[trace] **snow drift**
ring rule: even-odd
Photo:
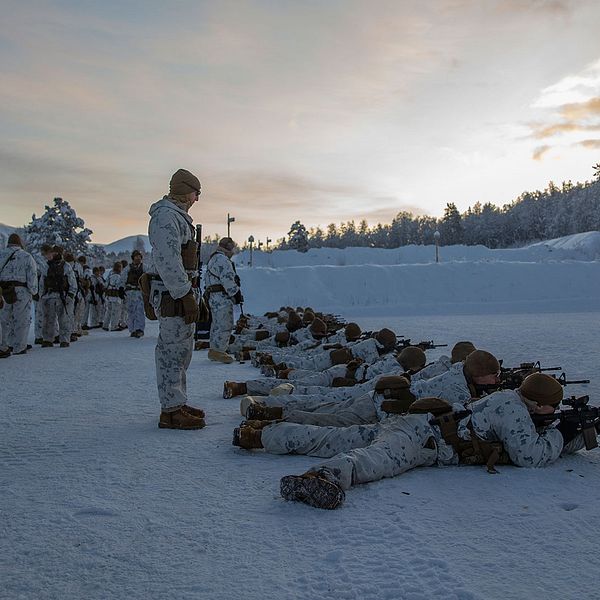
[[[454,246],[440,248],[442,260],[439,264],[432,262],[435,252],[433,247],[412,246],[391,250],[363,248],[329,249],[314,249],[305,254],[292,251],[256,254],[253,269],[244,264],[245,253],[238,255],[237,262],[249,311],[262,312],[281,305],[309,305],[338,312],[357,314],[464,314],[503,312],[566,312],[596,310],[600,307],[600,232],[588,232],[530,245],[524,248],[493,250],[480,246]]]

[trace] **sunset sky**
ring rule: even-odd
[[[600,2],[596,0],[554,0],[284,1],[81,1],[44,2],[3,0],[0,27],[0,222],[19,227],[58,195],[70,201],[100,243],[147,231],[148,206],[167,192],[171,173],[182,166],[200,177],[204,192],[191,213],[207,234],[224,234],[227,211],[237,217],[231,233],[240,242],[250,236],[280,238],[298,218],[308,227],[353,219],[388,223],[400,209],[439,216],[447,202],[455,202],[461,211],[478,201],[505,204],[525,190],[545,187],[548,181],[592,179],[592,165],[600,161]]]

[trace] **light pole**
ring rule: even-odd
[[[439,241],[441,236],[440,231],[436,230],[433,235],[435,241],[436,255],[436,263],[439,263]]]
[[[257,244],[257,250],[260,251],[261,251],[263,244],[263,242],[259,240]]]
[[[266,241],[266,249],[268,252],[269,248],[269,243],[272,242],[272,239],[267,236]]]
[[[230,216],[229,212],[227,215],[227,237],[231,237],[230,234],[230,227],[231,223],[235,222],[235,217]]]
[[[252,267],[253,261],[253,250],[254,236],[250,235],[248,239],[248,240],[250,247],[250,255],[249,266]]]

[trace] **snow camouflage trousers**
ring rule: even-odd
[[[328,458],[332,457],[342,452],[348,452],[355,448],[363,448],[374,442],[380,428],[380,424],[368,425],[356,425],[342,428],[338,427],[323,427],[284,422],[280,422],[266,427],[262,430],[262,443],[266,452],[273,454],[294,454]]]
[[[70,336],[73,326],[73,299],[67,296],[63,305],[63,303],[58,294],[53,293],[40,299],[43,304],[43,340],[53,342],[56,332],[56,322],[58,319],[59,339],[60,342],[70,342]]]
[[[376,426],[374,439],[370,444],[353,448],[349,450],[345,448],[331,458],[313,467],[311,471],[324,470],[328,478],[333,480],[346,491],[354,485],[366,483],[396,476],[416,467],[434,465],[438,457],[436,434],[429,424],[427,415],[410,415],[391,419],[387,423]]]
[[[284,418],[289,422],[322,426],[347,427],[352,425],[373,424],[379,420],[375,402],[373,398],[373,392],[357,398],[341,402],[331,402],[323,403],[310,410],[284,410]]]
[[[76,333],[81,334],[84,316],[86,312],[86,303],[85,298],[79,295],[78,300],[74,308],[74,315],[73,332]]]
[[[127,319],[127,325],[130,332],[133,332],[139,330],[144,331],[145,327],[145,317],[142,293],[138,290],[127,290],[126,301],[128,314]]]
[[[209,303],[212,316],[212,320],[210,332],[210,348],[219,351],[226,352],[229,345],[229,341],[234,324],[234,305],[232,300],[222,292],[211,293],[209,299]]]
[[[195,322],[187,325],[181,317],[159,317],[159,334],[155,352],[155,358],[158,394],[162,410],[173,410],[187,403],[186,378],[186,371],[191,361],[194,343]]]
[[[27,338],[31,321],[31,294],[28,289],[19,286],[15,288],[17,299],[15,303],[9,304],[5,302],[4,306],[0,311],[1,332],[0,347],[4,349],[8,346],[13,348],[12,352],[17,353],[27,349]]]
[[[105,312],[103,319],[103,328],[114,332],[118,327],[120,323],[122,304],[121,298],[115,297],[108,297],[106,301]]]
[[[43,337],[42,331],[43,323],[43,303],[40,301],[35,301],[34,304],[34,335],[35,339],[39,339]]]

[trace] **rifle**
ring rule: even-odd
[[[575,423],[580,427],[585,444],[586,450],[590,450],[594,448],[598,447],[597,435],[600,424],[600,407],[589,406],[589,395],[579,397],[571,396],[570,398],[563,400],[562,404],[570,408],[546,415],[540,414],[532,414],[532,419],[537,426],[542,427],[548,426],[555,421]]]
[[[529,375],[536,372],[560,370],[562,367],[555,367],[543,369],[534,368],[532,369],[522,369],[518,368],[501,368],[500,381],[495,384],[478,384],[475,386],[478,391],[487,393],[491,393],[495,391],[508,389],[515,390],[521,386],[525,378]],[[583,384],[590,383],[590,379],[574,380],[568,380],[565,371],[559,376],[551,375],[555,380],[563,386],[578,384]],[[522,363],[528,365],[533,363]]]
[[[210,333],[210,324],[211,322],[210,313],[208,310],[208,318],[206,318],[206,311],[202,310],[203,305],[206,301],[203,297],[201,286],[201,280],[203,264],[201,259],[202,237],[202,224],[196,224],[196,231],[197,253],[197,274],[195,277],[199,294],[198,300],[200,309],[199,319],[196,323],[195,335],[194,336],[196,340],[208,340]],[[206,303],[206,309],[208,309],[208,305]]]
[[[427,341],[422,341],[416,344],[412,344],[410,338],[399,340],[394,349],[398,352],[409,346],[417,346],[423,350],[427,350],[436,348],[441,347],[447,347],[449,344],[435,344],[433,340]]]

